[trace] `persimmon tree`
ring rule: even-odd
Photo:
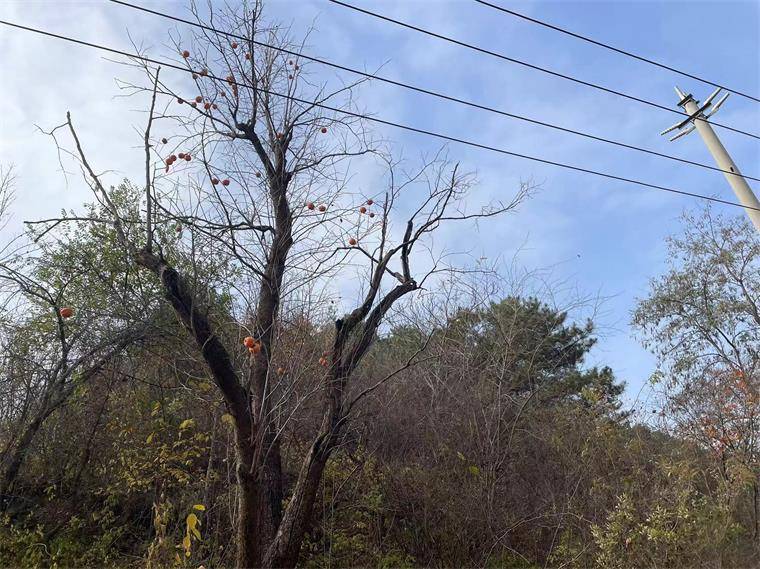
[[[357,84],[330,86],[335,81],[323,80],[292,52],[298,47],[283,30],[266,22],[259,2],[208,14],[209,27],[193,37],[174,41],[171,48],[187,72],[186,76],[132,61],[146,71],[147,85],[121,84],[128,93],[147,95],[149,110],[144,133],[145,173],[143,208],[138,221],[129,217],[112,198],[102,176],[95,171],[70,115],[66,125],[87,181],[106,208],[125,259],[155,277],[161,295],[192,339],[226,405],[235,433],[237,494],[237,567],[295,567],[327,461],[341,442],[356,406],[364,397],[396,374],[396,369],[369,385],[352,382],[384,321],[397,303],[452,268],[432,240],[433,233],[446,223],[482,221],[511,211],[525,196],[529,188],[521,187],[510,201],[477,205],[465,202],[473,179],[439,154],[408,170],[375,143],[353,101]],[[336,282],[344,283],[360,299],[338,319],[320,358],[302,364],[319,371],[315,382],[282,357],[283,313],[303,311],[312,317],[327,312],[313,300],[336,292]],[[282,438],[308,407],[320,415],[292,488],[285,488],[281,451]],[[229,267],[225,282],[210,284],[193,268],[195,262],[210,257]],[[367,192],[352,178],[357,164],[374,175]],[[176,232],[177,242],[170,252],[155,235],[167,227]],[[232,301],[221,308],[211,288],[222,288]],[[414,366],[422,345],[401,367]],[[239,331],[233,340],[229,334],[230,323]]]
[[[0,343],[2,347],[0,370],[2,447],[1,451],[0,494],[8,495],[45,421],[91,381],[120,367],[126,349],[148,336],[151,322],[149,297],[146,305],[140,297],[136,271],[131,271],[109,245],[115,238],[113,230],[103,223],[96,207],[89,209],[85,220],[73,216],[31,223],[25,233],[14,238],[3,247],[3,255],[0,259],[0,293],[5,307],[0,321]],[[115,192],[114,200],[127,197]]]

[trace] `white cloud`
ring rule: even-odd
[[[634,297],[645,293],[647,278],[663,270],[663,236],[678,229],[677,215],[683,208],[696,206],[695,201],[453,144],[448,153],[468,170],[477,170],[481,184],[473,194],[473,204],[513,194],[521,180],[534,179],[543,189],[515,215],[481,225],[479,230],[450,228],[439,234],[439,247],[457,249],[464,243],[486,257],[510,259],[521,248],[520,260],[529,268],[552,266],[583,288],[614,295],[607,324],[621,329],[605,338],[594,355],[635,383],[650,373],[653,363],[625,328]],[[294,36],[315,24],[306,51],[346,65],[372,70],[385,63],[382,74],[544,120],[712,164],[696,135],[672,145],[656,134],[676,116],[574,85],[375,20],[321,1],[271,2],[272,16],[293,24]],[[94,51],[4,27],[0,29],[0,73],[4,86],[0,162],[18,165],[16,220],[7,230],[18,230],[21,220],[55,215],[62,207],[74,208],[91,197],[70,159],[63,163],[73,174],[66,186],[52,141],[35,130],[34,123],[46,129],[62,123],[69,108],[96,170],[115,169],[105,176],[110,184],[126,177],[140,180],[143,155],[138,130],[143,127],[145,100],[121,98],[113,77],[142,79]],[[361,88],[360,106],[386,118],[509,149],[698,192],[732,197],[720,175],[622,150],[374,83]],[[466,2],[361,2],[363,6],[461,39],[671,105],[673,76]],[[596,3],[593,15],[586,4],[521,3],[520,10],[560,22],[567,19],[578,29],[688,67],[698,66],[705,75],[736,77],[757,88],[759,70],[734,57],[724,67],[710,44],[698,46],[706,53],[691,57],[688,49],[672,50],[669,46],[688,45],[700,34],[681,23],[685,14],[677,4],[656,6],[663,31],[643,27],[640,40],[632,29],[646,18],[640,4]],[[137,41],[152,46],[152,53],[168,56],[166,31],[175,24],[111,4],[7,2],[0,4],[2,18],[128,49],[127,29]],[[381,125],[377,130],[409,158],[434,151],[444,143]],[[759,108],[732,96],[718,120],[757,131]],[[720,133],[744,170],[751,171],[760,150],[741,136]],[[735,53],[759,53],[757,32],[721,39],[724,49],[741,46]],[[378,189],[374,169],[360,167],[354,180],[355,187],[370,195]],[[702,22],[700,30],[715,34],[730,21],[730,14],[715,12],[711,22]],[[151,7],[186,15],[184,3],[152,3]],[[694,95],[705,97],[707,87]]]

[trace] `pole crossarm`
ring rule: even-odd
[[[685,119],[666,129],[659,134],[664,135],[676,130],[681,131],[669,140],[674,141],[697,130],[714,159],[717,165],[723,172],[731,187],[756,229],[760,232],[760,202],[748,184],[746,180],[709,123],[708,118],[716,113],[726,100],[729,94],[728,92],[713,105],[713,101],[722,90],[718,88],[701,104],[690,94],[686,94],[680,88],[674,87],[679,99],[678,106],[682,107],[687,114]]]

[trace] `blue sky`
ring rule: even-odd
[[[565,287],[608,297],[599,321],[602,338],[591,363],[610,364],[634,396],[656,364],[633,337],[628,322],[636,298],[646,294],[648,280],[665,270],[665,236],[681,231],[680,212],[701,206],[698,201],[462,146],[451,143],[447,154],[478,175],[477,197],[509,197],[525,179],[540,184],[540,191],[514,215],[474,232],[447,235],[452,242],[467,243],[474,254],[510,263],[516,253],[518,265],[528,271],[542,268]],[[516,113],[712,165],[712,160],[696,133],[671,144],[657,133],[674,122],[675,115],[554,78],[391,25],[323,1],[268,1],[268,14],[292,26],[296,37],[309,26],[315,27],[304,52],[350,66],[381,70],[383,75]],[[5,109],[0,122],[0,163],[14,163],[19,177],[16,220],[55,214],[63,207],[77,207],[89,194],[74,176],[65,185],[52,144],[33,125],[48,128],[62,122],[70,109],[102,166],[119,168],[112,175],[140,177],[141,155],[136,127],[142,122],[138,101],[121,98],[113,77],[129,77],[129,71],[89,50],[0,28],[0,76],[3,80]],[[510,2],[499,0],[505,6],[755,95],[760,93],[760,2]],[[355,1],[357,5],[526,61],[674,107],[674,83],[703,100],[712,88],[467,1]],[[361,89],[360,107],[376,116],[507,149],[732,200],[734,196],[721,174],[598,143],[412,93],[376,82]],[[176,25],[105,2],[5,2],[0,5],[1,18],[127,49],[130,35],[157,55],[166,55],[166,31]],[[760,142],[721,129],[719,135],[744,173],[760,177]],[[717,121],[760,133],[760,104],[732,95],[717,117]],[[438,150],[442,142],[380,125],[377,131],[408,158]],[[184,2],[136,2],[180,15],[188,13]]]

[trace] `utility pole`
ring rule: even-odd
[[[663,131],[661,135],[689,126],[671,138],[671,142],[690,133],[696,129],[699,133],[718,166],[723,172],[739,201],[745,208],[746,212],[756,229],[760,232],[760,202],[744,178],[707,120],[711,116],[716,113],[728,97],[729,93],[724,94],[713,106],[712,102],[722,89],[716,89],[701,106],[690,94],[686,94],[677,87],[674,88],[680,100],[678,105],[684,109],[688,116],[682,121]]]

